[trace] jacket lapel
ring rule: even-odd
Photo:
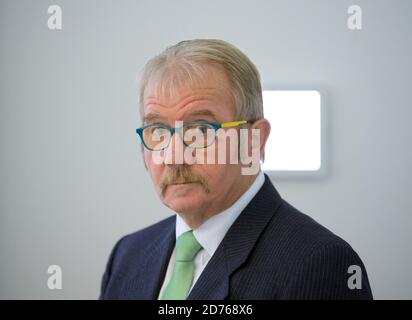
[[[227,298],[229,294],[229,284],[231,274],[245,262],[255,245],[260,235],[280,205],[282,200],[279,194],[270,181],[265,173],[265,181],[263,186],[252,200],[242,212],[230,228],[216,251],[205,268],[188,296],[187,300],[198,300],[202,299],[213,300],[221,300]]]
[[[172,222],[167,228],[164,233],[161,232],[148,248],[144,257],[144,264],[136,268],[136,275],[123,287],[123,292],[127,293],[124,298],[127,299],[156,300],[160,291],[161,285],[165,276],[171,254],[175,245],[175,217]]]

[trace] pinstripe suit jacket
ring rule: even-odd
[[[362,261],[349,244],[285,201],[279,194],[265,174],[265,183],[230,228],[191,291],[187,299],[346,299],[373,299],[366,271]],[[170,257],[175,244],[175,216],[171,216],[151,226],[126,236],[119,240],[112,251],[102,279],[100,299],[157,299]],[[351,265],[359,266],[356,277],[347,271]],[[347,285],[353,280],[356,285],[356,289]]]

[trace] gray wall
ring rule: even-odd
[[[367,268],[375,297],[381,299],[412,298],[411,211],[411,134],[408,128],[412,114],[410,106],[411,41],[412,1],[402,1],[238,1],[10,1],[0,0],[0,148],[1,152],[0,165],[0,298],[95,299],[98,294],[101,276],[109,253],[115,241],[123,235],[158,221],[172,213],[159,202],[141,162],[139,144],[133,130],[138,125],[136,75],[148,58],[180,40],[201,37],[225,39],[241,48],[256,64],[261,72],[265,89],[288,88],[318,88],[324,91],[327,111],[328,171],[322,178],[271,178],[281,195],[291,203],[348,241],[362,257]],[[47,6],[58,3],[63,8],[63,31],[50,31],[47,27]],[[354,2],[363,8],[363,30],[351,31],[346,27],[347,9]],[[63,268],[63,290],[47,289],[47,266],[57,264]]]

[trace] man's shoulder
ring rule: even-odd
[[[160,236],[164,236],[166,231],[170,230],[174,227],[175,223],[176,215],[171,216],[166,218],[160,221],[139,230],[126,235],[121,239],[122,246],[129,247],[141,246],[145,243],[150,243]]]
[[[146,252],[150,245],[164,238],[165,234],[167,230],[172,230],[174,227],[175,216],[174,215],[135,232],[127,234],[119,239],[116,243],[110,255],[109,261],[113,261],[113,268],[115,269],[119,268],[128,269],[128,264],[135,265],[134,261],[141,258]]]
[[[258,244],[263,254],[268,253],[277,258],[284,258],[291,261],[294,255],[302,259],[303,256],[308,255],[317,250],[327,247],[339,247],[351,250],[350,246],[347,242],[311,217],[293,206],[280,196],[276,189],[271,182],[267,175],[265,183],[257,197],[254,198],[250,207],[252,213],[257,217],[256,220],[259,221],[259,210],[262,208],[266,211],[273,207],[272,215],[269,221],[265,226],[262,233]]]
[[[288,256],[293,255],[299,256],[299,259],[313,254],[317,251],[324,250],[328,248],[333,248],[353,251],[352,247],[343,239],[321,224],[311,217],[297,209],[286,201],[282,199],[282,203],[269,224],[265,236],[268,242],[279,246]]]
[[[371,299],[372,295],[366,269],[362,261],[350,244],[306,214],[297,209],[282,199],[281,203],[262,233],[249,262],[239,274],[239,279],[243,279],[242,275],[258,270],[264,279],[261,287],[270,290],[277,299]],[[351,267],[356,267],[361,278],[363,290],[351,291],[347,284]],[[271,284],[275,282],[277,288],[267,287],[266,283]]]
[[[279,286],[283,289],[278,294],[280,299],[371,299],[372,295],[366,269],[361,259],[349,243],[310,217],[283,200],[282,204],[274,215],[262,236],[263,240],[260,246],[260,259],[270,261],[268,270],[274,272],[276,278],[281,279]],[[347,284],[351,267],[356,267],[362,278],[362,290],[350,290]]]

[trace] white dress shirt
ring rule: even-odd
[[[231,207],[211,217],[200,226],[192,231],[195,237],[202,247],[202,248],[197,254],[194,261],[194,277],[190,291],[191,290],[204,269],[223,239],[230,227],[240,214],[261,188],[265,180],[263,172],[261,170],[252,184],[239,198]],[[175,249],[174,249],[170,258],[166,273],[158,298],[159,300],[172,275],[175,258]],[[176,239],[182,234],[187,231],[192,230],[178,214],[176,214]]]

